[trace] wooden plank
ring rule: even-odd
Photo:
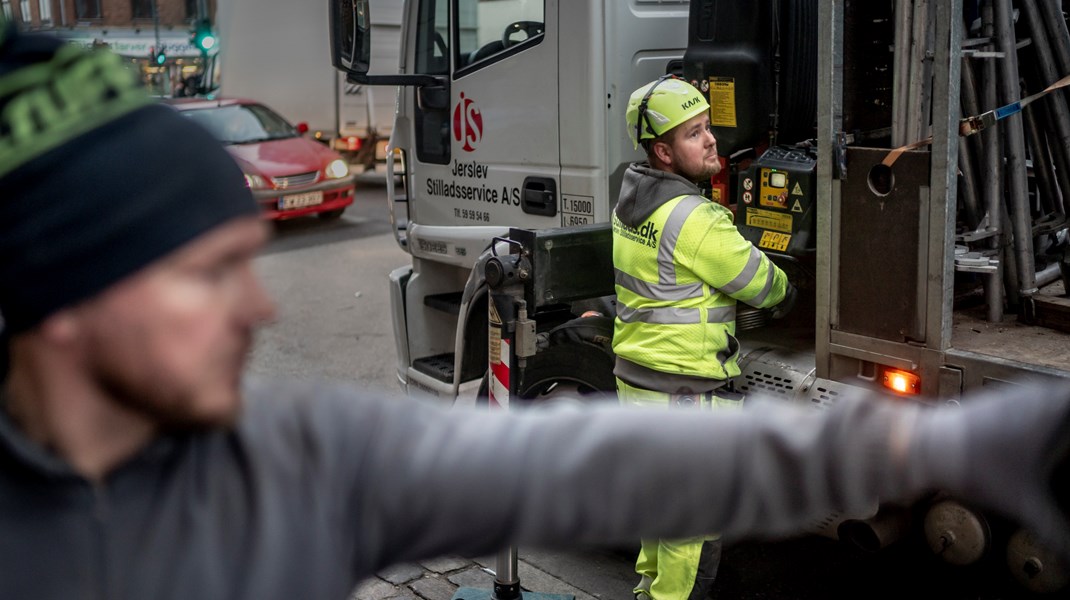
[[[1070,298],[1058,296],[1038,296],[1034,297],[1036,312],[1036,321],[1038,325],[1064,332],[1070,332]]]

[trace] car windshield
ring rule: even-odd
[[[196,121],[206,128],[223,144],[243,144],[295,137],[298,135],[297,130],[282,117],[265,106],[257,104],[248,105],[232,105],[184,111],[183,114]]]

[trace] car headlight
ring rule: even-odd
[[[259,189],[267,187],[266,183],[263,177],[254,174],[250,174],[246,173],[244,175],[246,186],[251,189]]]
[[[344,160],[336,159],[329,164],[325,169],[325,173],[329,178],[339,179],[349,175],[349,166]]]

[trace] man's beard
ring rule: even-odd
[[[185,387],[173,385],[168,382],[129,376],[123,366],[99,365],[95,374],[99,387],[120,406],[151,421],[161,430],[172,431],[201,430],[231,426],[236,422],[241,406],[241,377],[251,344],[251,335],[249,340],[241,345],[242,350],[234,355],[233,381],[208,386],[207,393],[221,395],[205,402],[197,396],[207,392],[193,385]]]
[[[191,393],[186,393],[158,388],[148,390],[143,386],[131,385],[118,378],[102,377],[99,381],[103,390],[118,404],[130,411],[140,415],[155,424],[160,431],[198,431],[230,427],[236,422],[240,407],[240,392],[237,387],[233,390],[234,398],[228,400],[228,405],[234,406],[233,410],[208,413],[196,411],[197,404]]]
[[[719,161],[709,165],[703,163],[703,167],[695,172],[687,172],[679,170],[675,173],[694,183],[701,183],[709,181],[712,177],[716,175],[721,171],[721,167]]]

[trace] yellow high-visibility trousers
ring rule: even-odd
[[[719,566],[721,551],[721,543],[717,534],[677,540],[642,540],[635,570],[642,578],[633,591],[640,600],[701,600],[709,597]],[[697,394],[671,394],[648,390],[629,385],[618,378],[616,382],[619,401],[623,404],[646,407],[718,408],[739,408],[743,402],[735,399],[718,397],[715,393]]]
[[[679,540],[643,540],[636,564],[636,571],[642,578],[640,583],[633,591],[638,596],[655,600],[702,600],[709,597],[719,566],[721,551],[721,543],[717,535]]]

